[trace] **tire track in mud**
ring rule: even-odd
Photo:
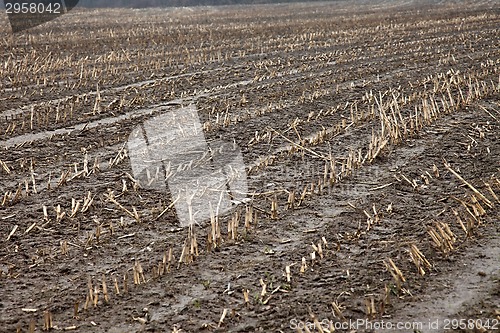
[[[72,197],[79,198],[94,185],[98,192],[120,188],[126,166],[105,170],[100,175],[78,180],[46,195],[34,196],[2,211],[0,218],[2,246],[0,261],[0,282],[4,297],[0,301],[2,328],[14,330],[19,322],[26,328],[31,317],[40,319],[45,308],[51,310],[58,326],[76,324],[80,331],[104,332],[149,330],[163,332],[175,325],[187,332],[208,331],[290,331],[290,318],[309,320],[308,304],[318,316],[332,318],[330,304],[334,299],[340,302],[347,317],[364,318],[364,302],[367,297],[378,296],[385,283],[392,283],[389,273],[384,270],[381,259],[387,256],[393,258],[407,275],[416,272],[403,248],[411,242],[423,241],[419,245],[431,261],[438,263],[435,271],[423,278],[409,277],[413,294],[418,297],[458,272],[456,264],[445,259],[426,242],[425,221],[439,214],[450,202],[440,201],[443,195],[459,195],[464,192],[457,182],[445,177],[418,191],[392,177],[402,171],[412,179],[429,168],[431,161],[441,166],[441,157],[457,155],[454,161],[465,177],[482,178],[481,169],[489,174],[499,171],[489,165],[499,153],[497,132],[487,132],[488,143],[491,135],[496,135],[490,156],[482,152],[486,165],[475,169],[470,166],[474,157],[455,147],[461,136],[447,137],[450,131],[458,131],[474,122],[482,126],[490,117],[475,110],[444,116],[429,130],[401,145],[390,149],[373,164],[361,170],[351,178],[345,178],[329,192],[310,197],[296,210],[286,210],[280,205],[280,220],[271,220],[263,216],[255,228],[235,242],[228,241],[216,251],[209,253],[205,251],[191,264],[177,269],[158,279],[151,278],[151,270],[161,259],[165,249],[172,245],[178,258],[186,234],[178,231],[175,216],[166,214],[161,221],[151,221],[154,209],[164,209],[164,204],[155,193],[137,192],[120,194],[118,200],[128,207],[135,206],[150,210],[141,225],[126,217],[122,227],[119,220],[123,212],[100,198],[90,212],[24,233],[32,222],[43,223],[41,206],[63,204],[68,208]],[[130,276],[135,260],[139,260],[147,271],[148,283],[131,287],[126,295],[111,295],[111,302],[105,305],[101,298],[99,305],[86,311],[81,310],[87,290],[88,276],[98,285],[104,272],[110,278],[122,279],[125,272]],[[324,260],[318,260],[302,275],[298,271],[302,257],[309,258],[313,241],[316,245],[323,235],[328,241]],[[278,177],[293,183],[297,179],[287,173],[287,169],[296,167],[291,159],[283,162],[283,170],[276,168],[262,171],[262,178],[273,181]],[[394,213],[384,212],[380,223],[367,232],[364,211],[370,212],[373,203],[380,213],[392,202]],[[60,153],[57,149],[50,150],[50,136],[34,143],[27,152],[43,154]],[[122,143],[113,143],[90,152],[107,156]],[[106,229],[97,241],[89,239],[99,224]],[[119,119],[113,124],[125,130],[134,126],[133,121],[122,125],[127,119]],[[61,255],[59,241],[70,241],[68,255]],[[71,318],[74,302],[80,302],[80,319]],[[269,198],[262,197],[255,202],[265,211],[269,208]],[[231,309],[222,327],[217,327],[223,309]],[[410,296],[403,295],[405,299],[394,303],[388,314],[394,313]],[[261,297],[261,278],[268,285],[268,299]],[[292,283],[286,282],[285,266],[292,264]],[[32,317],[21,310],[29,305],[39,309]],[[5,241],[14,224],[21,226],[9,241]],[[309,167],[319,161],[305,159],[298,167]],[[102,126],[93,123],[89,136],[95,135]],[[487,221],[479,230],[492,231],[492,221]],[[244,304],[243,289],[250,291],[249,305]],[[66,162],[62,161],[43,170],[55,170]],[[482,253],[471,241],[470,253]],[[61,145],[67,138],[63,135],[56,135]],[[199,239],[205,238],[205,229],[200,229]],[[78,152],[79,144],[66,149]],[[147,318],[143,325],[134,318]],[[468,116],[467,121],[449,123]],[[169,109],[170,105],[162,105],[161,112]],[[381,191],[378,184],[390,184]],[[357,138],[352,137],[343,144],[351,143]],[[471,275],[469,285],[478,279]],[[433,130],[444,125],[448,130]],[[464,254],[460,248],[455,257]],[[487,295],[489,288],[479,295]],[[17,210],[18,216],[9,216]],[[421,304],[415,304],[417,313]],[[494,273],[484,269],[486,275]]]
[[[200,74],[204,74],[231,69],[238,69],[237,65],[232,67],[218,68],[208,70],[198,71],[186,73],[178,74],[171,76],[131,83],[116,87],[109,88],[100,90],[99,93],[104,95],[109,93],[111,97],[112,96],[116,96],[114,94],[131,88],[135,88],[155,83],[167,81],[173,79],[187,77],[194,75]],[[39,106],[41,104],[38,102],[29,104],[21,108],[10,109],[1,112],[0,116],[5,117],[11,117],[22,113],[28,111],[33,107]],[[73,98],[77,97],[96,96],[98,91],[90,91],[90,92],[74,95],[57,99],[50,100],[51,103],[55,104],[66,101]],[[175,103],[175,101],[170,101],[166,103]]]
[[[394,309],[395,314],[390,321],[403,323],[410,322],[422,323],[421,333],[434,333],[446,331],[452,329],[451,320],[479,320],[483,323],[489,320],[491,326],[495,326],[493,322],[495,318],[492,313],[487,312],[481,313],[483,306],[481,302],[500,292],[500,238],[497,224],[497,232],[490,235],[484,235],[483,239],[472,242],[467,250],[462,251],[462,257],[458,259],[453,268],[443,268],[439,274],[433,274],[433,285],[426,288],[418,295],[416,295],[417,300],[409,303],[404,301],[397,304]],[[469,327],[469,331],[480,330],[479,326]],[[497,328],[500,329],[500,322],[498,322]],[[389,332],[389,330],[381,330],[381,332]],[[470,313],[476,316],[471,318]],[[434,325],[437,321],[438,325]]]

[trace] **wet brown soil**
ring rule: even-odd
[[[77,10],[45,25],[11,36],[5,16],[0,18],[0,45],[0,204],[0,332],[31,332],[46,329],[85,332],[322,332],[389,332],[492,332],[500,330],[500,157],[500,7],[496,1],[469,2],[338,1],[308,4],[132,10]],[[233,141],[242,149],[251,201],[220,217],[221,239],[215,250],[207,245],[210,223],[194,226],[199,252],[190,258],[180,256],[189,231],[181,227],[173,209],[161,214],[173,201],[169,194],[136,185],[126,147],[131,132],[146,120],[188,104],[196,105],[207,140]],[[366,158],[374,134],[383,132],[387,141],[374,158]],[[227,226],[237,213],[239,219],[236,238],[229,235]],[[394,120],[401,135],[394,139],[383,127]],[[422,120],[423,105],[435,102],[433,115]],[[254,210],[254,220],[245,227],[245,209]],[[385,123],[380,110],[385,108],[391,119]],[[277,213],[271,213],[271,202],[277,200]],[[93,202],[84,208],[88,195]],[[295,204],[288,203],[292,191]],[[117,203],[108,198],[111,190]]]

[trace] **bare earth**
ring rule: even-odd
[[[500,331],[500,8],[497,1],[338,1],[306,4],[131,10],[77,10],[22,34],[11,35],[6,16],[0,16],[0,212],[0,332],[33,332],[42,330],[88,332],[329,332],[490,332]],[[186,105],[196,105],[207,140],[233,141],[241,148],[248,178],[250,200],[218,219],[221,237],[213,240],[211,222],[197,224],[191,232],[180,226],[169,194],[140,187],[133,176],[126,142],[131,132],[146,120]]]

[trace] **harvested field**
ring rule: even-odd
[[[342,1],[273,5],[154,9],[76,9],[58,19],[20,34],[11,35],[6,17],[0,16],[0,224],[0,332],[59,330],[86,332],[329,332],[442,332],[492,332],[500,330],[500,4],[496,1],[400,1]],[[187,229],[180,226],[172,194],[143,186],[135,177],[127,143],[134,129],[165,114],[189,106],[196,108],[206,142],[227,141],[240,148],[248,183],[247,199],[226,213]]]

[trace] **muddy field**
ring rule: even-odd
[[[497,1],[340,1],[289,5],[130,10],[74,10],[59,19],[20,34],[12,35],[5,15],[0,17],[0,332],[72,331],[81,332],[436,332],[499,332],[500,328],[500,6]],[[197,221],[193,228],[182,228],[170,193],[149,187],[134,175],[128,143],[131,133],[147,121],[187,106],[197,109],[206,142],[228,141],[241,149],[248,188],[243,202],[209,221]]]

